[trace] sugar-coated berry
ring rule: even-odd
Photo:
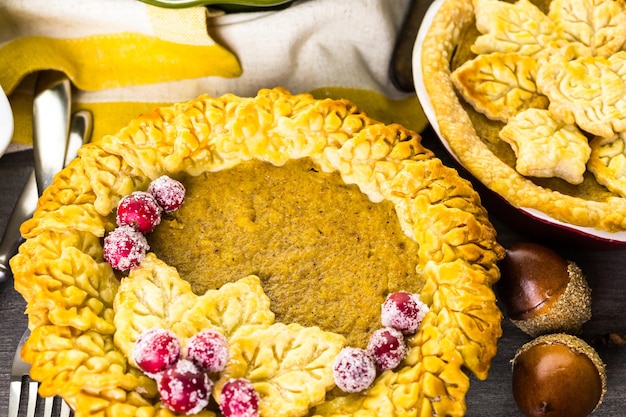
[[[228,344],[226,338],[220,333],[214,330],[203,330],[190,338],[187,343],[186,352],[187,358],[192,361],[202,369],[211,373],[221,372],[224,368],[227,362],[229,355]]]
[[[181,345],[179,340],[175,334],[170,330],[159,328],[153,328],[143,332],[138,338],[133,348],[132,355],[133,359],[136,364],[143,372],[152,377],[168,368],[177,362],[181,357]]]
[[[118,205],[116,219],[118,226],[127,225],[133,226],[134,228],[143,233],[151,232],[160,222],[162,209],[153,195],[147,192],[137,191],[122,198]]]
[[[208,405],[213,384],[206,373],[201,370],[192,362],[186,359],[181,359],[172,366],[159,374],[157,378],[157,387],[163,404],[172,411],[185,414],[197,414]]]
[[[407,348],[404,342],[404,337],[401,331],[389,327],[376,330],[371,336],[367,348],[367,350],[374,360],[378,369],[382,371],[395,368],[400,364],[407,352]]]
[[[259,406],[260,398],[252,383],[248,379],[239,378],[229,380],[223,387],[220,396],[220,410],[225,417],[255,417],[259,416]]]
[[[105,260],[114,268],[121,271],[126,271],[139,265],[144,259],[149,247],[146,237],[141,233],[130,226],[120,226],[112,231],[104,238],[103,249],[103,255]]]
[[[384,327],[391,327],[399,330],[405,334],[410,334],[415,333],[429,308],[420,300],[419,295],[402,291],[389,294],[381,308],[381,320]]]
[[[184,185],[178,181],[169,177],[169,176],[164,175],[152,181],[147,191],[154,196],[158,203],[166,213],[170,213],[178,209],[184,201],[186,191]]]
[[[373,358],[366,350],[352,347],[345,347],[340,352],[335,359],[333,366],[333,374],[336,385],[345,392],[352,393],[363,391],[372,385],[376,376],[376,366]]]

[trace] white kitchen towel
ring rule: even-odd
[[[232,13],[201,7],[174,9],[159,8],[134,0],[5,0],[0,9],[0,85],[8,92],[16,118],[14,142],[29,144],[30,138],[32,93],[37,71],[55,68],[67,74],[75,86],[74,107],[91,109],[95,118],[94,140],[104,134],[115,132],[131,118],[156,106],[191,99],[205,93],[217,96],[228,93],[252,97],[259,89],[283,86],[294,93],[311,92],[317,97],[348,98],[373,116],[386,122],[398,122],[419,131],[426,123],[415,95],[399,92],[391,82],[388,69],[392,50],[409,2],[405,0],[297,0],[284,9]]]

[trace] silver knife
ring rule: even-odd
[[[69,79],[62,73],[55,71],[42,71],[37,81],[36,92],[33,104],[33,146],[35,170],[38,190],[40,195],[51,182],[56,174],[63,169],[66,158],[66,151],[69,137],[71,97],[71,85]]]
[[[71,98],[70,82],[65,76],[55,72],[45,72],[40,75],[37,84],[33,107],[33,141],[35,168],[31,173],[10,217],[0,244],[0,282],[6,281],[10,275],[9,260],[15,254],[22,239],[19,229],[22,223],[31,217],[36,208],[38,198],[43,191],[52,181],[55,174],[62,169],[67,158],[66,149],[68,145]]]

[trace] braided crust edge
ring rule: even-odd
[[[113,211],[122,196],[144,188],[156,177],[184,172],[194,175],[224,169],[250,159],[263,160],[279,166],[293,158],[310,157],[326,172],[338,171],[346,183],[355,183],[373,201],[393,201],[404,232],[420,244],[418,268],[426,279],[421,298],[431,307],[419,332],[409,340],[409,355],[398,370],[384,372],[365,394],[336,398],[318,406],[312,414],[331,416],[436,415],[462,416],[465,412],[464,397],[469,387],[468,369],[481,379],[485,379],[501,333],[501,316],[491,286],[500,277],[496,263],[504,254],[478,196],[471,186],[421,145],[419,135],[398,125],[386,125],[369,118],[345,100],[317,100],[307,94],[293,95],[281,88],[260,91],[254,99],[226,95],[216,99],[205,95],[191,101],[161,108],[133,120],[118,133],[84,146],[71,164],[55,177],[53,184],[44,192],[34,217],[22,225],[22,232],[27,239],[11,262],[17,290],[25,297],[32,334],[21,354],[32,366],[32,377],[41,381],[40,391],[43,396],[63,395],[78,416],[164,416],[175,415],[155,401],[154,384],[129,364],[113,342],[113,302],[119,283],[111,268],[103,259],[101,238],[114,227]]]

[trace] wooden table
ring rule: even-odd
[[[593,306],[593,319],[584,326],[584,338],[593,341],[600,355],[606,364],[608,377],[608,392],[602,405],[596,412],[596,416],[621,416],[625,414],[626,404],[626,347],[596,342],[611,332],[626,335],[626,324],[622,321],[626,304],[626,249],[605,251],[553,245],[563,256],[575,262],[582,268],[592,288]],[[505,319],[503,323],[503,335],[499,343],[499,350],[493,361],[491,371],[486,381],[479,381],[473,377],[467,400],[467,416],[496,417],[521,416],[512,397],[510,361],[518,348],[531,339]],[[0,417],[7,415],[10,369],[16,346],[28,322],[24,314],[25,302],[14,289],[11,281],[0,285]],[[3,156],[0,160],[0,231],[3,231],[13,206],[32,166],[32,151],[23,151]],[[535,238],[521,233],[504,219],[498,218],[496,213],[491,212],[491,218],[498,232],[499,240],[505,247],[513,242],[535,240]],[[425,145],[433,150],[449,165],[453,163],[429,130],[423,133]]]

